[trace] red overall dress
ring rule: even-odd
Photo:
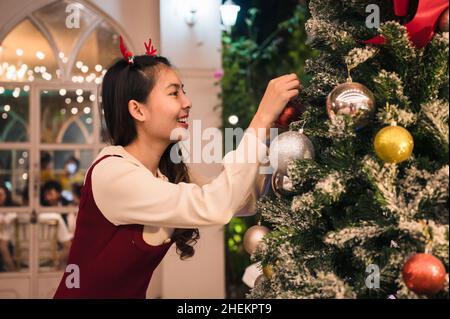
[[[110,156],[121,156],[115,155],[106,155],[95,162],[88,171],[82,191],[77,218],[75,233],[68,260],[68,266],[72,264],[78,266],[79,272],[79,289],[70,284],[73,277],[67,277],[76,274],[72,270],[65,272],[53,298],[145,298],[147,289],[154,270],[164,257],[171,245],[172,241],[156,246],[149,245],[143,239],[143,225],[124,225],[116,226],[107,220],[97,206],[93,197],[91,176],[92,171],[99,162]],[[127,188],[132,185],[122,185]],[[69,284],[65,283],[68,278]]]

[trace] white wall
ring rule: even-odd
[[[144,54],[145,50],[144,43],[151,37],[156,47],[159,48],[161,43],[160,34],[160,27],[159,0],[106,0],[90,0],[88,1],[94,5],[112,18],[121,28],[129,41],[128,41],[127,45],[132,49],[135,54]]]
[[[168,55],[173,63],[179,68],[198,69],[215,69],[221,65],[220,46],[220,14],[219,9],[221,2],[220,0],[163,0],[161,3],[161,27],[162,49],[163,54]],[[191,2],[196,3],[197,7],[197,22],[192,28],[186,24],[184,16],[187,9],[187,4]]]

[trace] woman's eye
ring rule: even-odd
[[[176,91],[171,93],[168,95],[177,96],[179,95],[179,93],[180,92]],[[186,91],[182,90],[183,94],[186,94]]]

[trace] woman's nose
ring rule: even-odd
[[[186,96],[184,96],[183,105],[183,109],[187,108],[190,109],[192,107],[192,103],[190,99]]]

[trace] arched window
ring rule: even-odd
[[[0,81],[28,81],[43,80],[48,81],[55,79],[71,80],[76,83],[91,82],[99,83],[106,67],[110,65],[120,54],[119,49],[119,35],[115,28],[104,18],[96,14],[93,10],[78,2],[66,0],[60,0],[43,7],[28,15],[11,30],[1,41],[0,52]]]
[[[29,83],[50,83],[57,86],[62,99],[50,98],[56,91],[48,91],[46,96],[41,96],[42,107],[41,111],[42,131],[42,142],[55,143],[88,143],[92,141],[92,124],[93,118],[89,116],[88,107],[79,100],[92,102],[96,97],[89,94],[81,98],[68,90],[64,94],[67,83],[99,86],[107,68],[120,56],[119,45],[119,33],[111,21],[102,15],[98,14],[94,8],[77,1],[59,0],[51,3],[27,15],[7,33],[0,36],[0,142],[19,142],[28,141],[28,104],[23,101],[28,101]],[[9,87],[8,82],[15,83]],[[75,97],[69,97],[70,93]]]
[[[71,0],[56,0],[31,12],[25,12],[5,28],[0,29],[0,147],[0,181],[7,181],[14,197],[19,202],[26,203],[21,198],[24,189],[28,187],[28,181],[32,157],[25,157],[21,154],[33,154],[32,148],[37,148],[39,153],[48,152],[55,158],[51,167],[57,175],[63,170],[64,162],[69,155],[74,155],[82,159],[82,170],[87,167],[106,140],[105,129],[97,110],[99,87],[107,68],[117,59],[121,57],[119,46],[119,26],[111,19],[88,2]]]

